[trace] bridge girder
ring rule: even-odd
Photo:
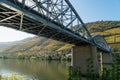
[[[93,41],[92,37],[87,29],[87,28],[76,11],[72,5],[69,0],[0,0],[0,16],[1,14],[0,21],[0,25],[8,26],[15,29],[31,33],[39,36],[43,36],[61,41],[70,43],[75,44],[85,43],[98,46],[98,48],[104,45],[102,44],[94,44],[95,41]],[[104,51],[108,51],[108,45],[106,49],[106,47],[102,47]],[[61,37],[60,39],[58,38]]]

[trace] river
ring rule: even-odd
[[[8,75],[14,73],[19,74],[17,75],[22,75],[27,77],[26,80],[34,80],[32,79],[37,80],[67,80],[68,76],[68,69],[70,65],[70,62],[60,61],[53,61],[37,60],[25,60],[9,59],[4,59],[6,60],[0,59],[0,75]]]

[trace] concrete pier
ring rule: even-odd
[[[96,74],[99,74],[99,65],[97,53],[97,48],[96,47],[89,44],[86,45],[76,46],[75,45],[72,49],[72,62],[71,62],[73,67],[76,66],[76,67],[80,67],[81,69],[81,73],[84,75],[88,74],[87,73],[87,61],[85,61],[89,58],[92,58],[93,60],[93,68]]]
[[[105,64],[111,64],[113,62],[112,58],[112,54],[110,53],[106,53],[102,52],[102,63]]]

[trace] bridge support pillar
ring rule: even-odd
[[[111,64],[113,62],[112,59],[112,54],[108,53],[102,53],[102,63],[105,64]]]
[[[99,65],[97,53],[97,48],[96,47],[89,44],[86,45],[76,46],[75,45],[72,49],[72,62],[71,62],[73,67],[80,67],[81,71],[82,76],[83,75],[87,75],[87,71],[88,65],[87,67],[88,64],[87,59],[90,59],[90,57],[93,61],[92,65],[93,63],[93,68],[95,72],[95,73],[99,75]]]

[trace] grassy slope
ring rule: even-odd
[[[91,34],[93,35],[99,34],[102,35],[107,35],[111,34],[120,33],[120,28],[111,28],[113,29],[109,29],[101,32],[95,32]]]
[[[41,37],[35,37],[27,40],[25,40],[21,43],[16,44],[18,45],[9,45],[9,44],[5,46],[7,47],[0,48],[1,51],[0,52],[2,55],[4,53],[5,54],[9,53],[10,54],[22,53],[26,54],[30,54],[43,56],[47,54],[54,53],[56,53],[58,51],[69,49],[73,46],[68,44],[67,44],[53,40]]]

